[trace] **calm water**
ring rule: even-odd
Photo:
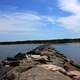
[[[61,44],[51,45],[55,48],[57,48],[55,49],[62,53],[69,58],[73,60],[75,61],[73,62],[80,64],[80,43],[68,43],[64,44]]]
[[[0,45],[0,58],[4,58],[8,56],[12,57],[13,56],[17,54],[19,52],[24,52],[22,53],[27,52],[41,45],[42,44],[19,44],[17,45]],[[77,63],[80,64],[80,43],[67,43],[65,44],[60,44],[52,45],[52,47],[57,48],[55,49],[62,53],[69,58],[73,60]]]
[[[0,57],[1,59],[7,57],[7,56],[11,57],[15,55],[19,52],[24,52],[22,53],[27,52],[41,45],[42,44],[19,44],[17,45],[0,45]]]

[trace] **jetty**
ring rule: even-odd
[[[42,45],[38,47],[29,52],[27,52],[23,54],[19,53],[15,56],[12,58],[7,58],[6,61],[3,61],[2,65],[4,62],[4,66],[10,68],[11,66],[11,70],[9,70],[5,73],[4,74],[0,74],[0,76],[3,76],[0,80],[80,80],[80,68],[79,66],[77,67],[74,62],[74,61],[71,60],[67,58],[67,57],[60,53],[54,48],[53,48],[49,45]],[[4,71],[4,70],[2,71],[3,73]],[[1,70],[2,70],[2,68],[0,69]],[[16,64],[18,65],[15,65]]]

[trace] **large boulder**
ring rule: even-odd
[[[63,74],[58,71],[54,72],[47,70],[41,67],[37,67],[33,68],[21,74],[20,79],[21,80],[70,80],[72,79],[67,76]]]
[[[41,67],[47,70],[55,72],[53,71],[60,71],[64,73],[66,73],[65,69],[61,67],[55,65],[49,64],[44,64],[42,65],[38,65],[38,67]]]

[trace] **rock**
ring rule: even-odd
[[[66,63],[71,61],[68,61],[66,57],[62,54],[61,54],[55,50],[55,49],[48,46],[41,46],[25,54],[19,53],[13,58],[17,60],[13,60],[6,62],[5,60],[5,63],[7,63],[11,66],[16,66],[10,73],[14,72],[14,74],[10,75],[9,74],[8,79],[11,79],[11,76],[13,75],[14,76],[16,77],[15,80],[65,80],[79,79],[80,75],[80,72],[74,67],[76,66],[74,66],[69,63]],[[72,76],[72,79],[70,77],[68,76]],[[17,62],[18,60],[19,62],[19,63]],[[73,76],[74,75],[76,76]]]
[[[68,71],[78,70],[78,68],[72,65],[68,62],[67,61],[64,65],[64,68]]]
[[[13,57],[18,60],[20,60],[27,57],[26,56],[26,55],[22,53],[19,53],[15,55],[17,56]]]
[[[53,52],[50,52],[46,50],[42,51],[41,50],[41,55],[53,55]]]
[[[34,67],[36,68],[33,68],[25,72],[20,75],[20,80],[71,80],[69,77],[57,71],[55,72],[49,71],[43,68],[39,67]]]
[[[48,60],[46,55],[43,56],[39,55],[31,55],[31,57],[35,59],[39,59],[44,58],[46,60]]]
[[[5,67],[10,67],[10,65],[5,65]]]
[[[47,64],[47,60],[43,59],[45,58],[41,58],[35,61],[38,61],[36,62],[43,64]]]
[[[17,60],[13,57],[7,57],[7,61],[9,62],[10,61],[15,61]]]
[[[66,62],[64,66],[65,70],[66,68],[67,74],[67,75],[74,79],[75,80],[80,80],[80,69],[74,66],[70,63],[68,62]]]
[[[19,66],[20,62],[18,61],[13,61],[8,64],[13,67],[18,66]]]
[[[32,58],[36,59],[40,59],[41,58],[40,55],[31,55]]]
[[[0,71],[0,80],[6,80],[8,79],[3,79],[6,75],[5,74],[9,72],[12,68],[13,67],[5,67],[5,66],[1,68]],[[5,75],[4,77],[2,76]],[[10,72],[10,74],[11,74],[11,73]]]
[[[8,66],[6,67],[10,66],[14,67],[19,65],[20,62],[12,59],[11,57],[10,60],[8,60],[2,61],[3,66]]]
[[[22,63],[21,61],[19,65],[16,69],[16,71],[20,73],[24,72],[32,68],[37,65],[37,62],[32,60],[32,61],[27,60],[23,60]]]
[[[66,73],[65,69],[61,67],[54,65],[50,64],[46,64],[44,65],[38,65],[38,67],[41,67],[50,71],[56,72],[54,71],[60,71],[64,73]]]
[[[43,58],[47,61],[48,61],[48,57],[44,55],[45,56],[41,56],[41,58]]]
[[[68,73],[66,74],[73,78],[75,79],[79,79],[80,80],[80,71],[75,70],[73,71],[66,72]]]
[[[27,59],[27,61],[32,61],[32,58],[28,56]]]
[[[15,80],[16,76],[14,73],[11,73],[7,75],[4,77],[4,80]]]

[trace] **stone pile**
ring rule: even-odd
[[[66,57],[62,54],[61,54],[53,48],[49,46],[41,46],[27,53],[22,56],[22,54],[20,55],[19,53],[16,57],[15,55],[17,61],[18,60],[20,62],[18,66],[14,67],[10,72],[7,73],[9,74],[6,74],[5,80],[10,80],[12,75],[15,77],[11,80],[80,80],[80,68],[78,68],[72,65],[72,64],[71,60],[67,59],[67,57]]]

